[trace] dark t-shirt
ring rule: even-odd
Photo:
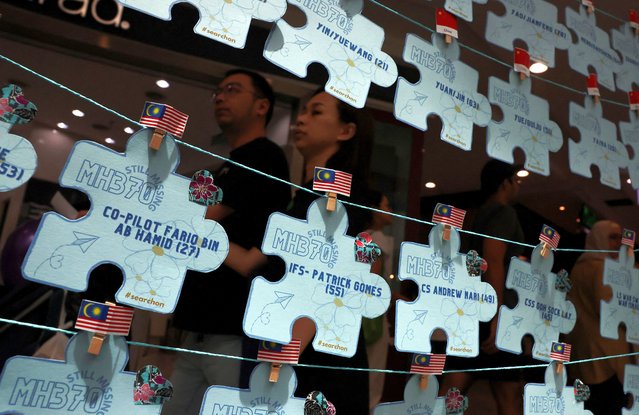
[[[242,322],[249,291],[249,280],[224,265],[210,273],[203,273],[188,271],[175,313],[175,323],[177,327],[195,332],[242,335]],[[229,240],[245,248],[257,247],[261,245],[267,221],[271,213],[285,210],[290,201],[290,191],[288,185],[227,162],[225,162],[214,176],[215,184],[221,187],[224,193],[222,204],[233,209],[233,213],[220,221],[228,236]],[[231,160],[285,180],[289,179],[288,165],[283,152],[277,145],[266,138],[262,137],[254,140],[230,152]]]

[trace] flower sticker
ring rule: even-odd
[[[173,389],[171,382],[167,380],[156,366],[148,365],[138,371],[134,383],[134,401],[136,405],[161,405],[172,397]]]
[[[222,189],[215,185],[213,176],[208,170],[198,170],[193,176],[189,188],[189,200],[206,206],[218,204],[222,201],[223,193]]]
[[[460,414],[464,412],[468,407],[468,398],[462,395],[459,389],[452,387],[446,394],[445,400],[446,414]]]
[[[369,234],[365,232],[360,232],[357,236],[354,243],[355,255],[355,260],[362,263],[371,264],[381,255],[381,250],[378,245],[373,242],[372,238]]]

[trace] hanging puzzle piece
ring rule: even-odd
[[[531,93],[531,79],[527,77],[522,81],[514,71],[510,71],[509,84],[495,77],[489,77],[489,98],[490,102],[499,106],[503,113],[503,122],[497,122],[491,121],[488,127],[487,136],[487,152],[489,156],[510,163],[514,163],[513,152],[516,147],[522,149],[526,156],[525,169],[546,176],[550,175],[549,152],[557,152],[563,144],[563,136],[559,125],[549,119],[549,105],[547,101]]]
[[[639,345],[639,270],[634,267],[634,253],[628,254],[629,250],[625,244],[621,246],[618,261],[611,258],[605,258],[604,268],[603,285],[608,285],[612,290],[612,299],[608,302],[601,300],[600,312],[601,316],[600,323],[600,330],[602,337],[613,339],[619,339],[618,330],[620,324],[624,323],[626,330],[626,341]]]
[[[441,139],[465,150],[471,150],[473,125],[488,126],[492,112],[487,98],[477,92],[478,74],[476,70],[458,60],[460,52],[459,45],[454,38],[450,44],[446,44],[442,35],[432,34],[432,44],[412,34],[408,34],[403,53],[404,60],[416,66],[420,73],[420,80],[415,84],[411,84],[404,77],[399,77],[394,105],[394,114],[397,119],[423,131],[427,130],[427,116],[435,113],[442,119]]]
[[[77,142],[60,177],[60,185],[84,191],[91,198],[91,209],[85,217],[72,221],[52,212],[45,213],[23,264],[22,271],[26,279],[75,291],[86,291],[91,270],[103,262],[117,264],[124,273],[124,284],[115,295],[119,303],[163,313],[171,313],[175,308],[187,268],[207,273],[217,268],[226,257],[228,250],[228,239],[225,231],[217,222],[203,219],[207,207],[189,202],[188,195],[190,179],[174,173],[179,163],[179,151],[173,138],[167,134],[159,150],[150,150],[148,144],[154,130],[144,129],[132,135],[127,144],[126,154],[117,153],[101,145],[86,141]]]
[[[34,173],[37,166],[37,158],[35,150],[29,141],[20,136],[8,133],[14,124],[26,124],[33,120],[37,110],[36,106],[24,97],[21,88],[12,84],[2,87],[0,101],[0,192],[10,191],[19,187],[28,181]]]
[[[580,130],[580,142],[569,139],[569,165],[572,172],[588,178],[592,178],[591,165],[598,166],[600,177],[600,183],[616,189],[620,189],[620,182],[619,169],[628,166],[628,152],[622,143],[617,140],[616,125],[602,117],[602,108],[601,103],[596,103],[589,97],[585,97],[585,103],[583,107],[571,101],[569,108],[570,118],[570,125]]]
[[[629,111],[630,122],[620,122],[619,127],[622,140],[623,143],[632,147],[634,156],[633,159],[628,161],[628,170],[632,186],[635,189],[639,189],[639,117],[635,111]]]
[[[566,386],[567,382],[567,371],[563,370],[557,374],[556,364],[552,363],[547,368],[545,372],[545,384],[526,384],[524,388],[524,415],[542,414],[571,415],[593,415],[590,411],[584,409],[584,403],[581,401],[577,401],[575,391],[573,387]]]
[[[590,72],[588,68],[590,66],[594,67],[598,76],[598,83],[615,92],[614,73],[619,71],[619,67],[621,61],[616,51],[611,48],[608,33],[597,27],[595,13],[588,13],[584,7],[580,7],[578,13],[568,6],[566,9],[566,23],[569,28],[575,31],[579,40],[576,44],[572,45],[568,49],[569,64],[571,68],[587,77]]]
[[[341,356],[350,357],[354,355],[357,347],[362,317],[373,318],[381,315],[387,310],[390,300],[390,288],[384,278],[370,272],[370,265],[356,261],[353,254],[354,238],[345,235],[348,225],[348,218],[344,206],[338,202],[334,212],[327,211],[325,198],[319,198],[310,205],[307,215],[308,220],[299,220],[276,212],[269,217],[262,248],[263,254],[278,255],[285,260],[287,272],[279,282],[272,283],[261,277],[255,278],[252,283],[242,328],[249,337],[285,344],[291,342],[293,322],[301,317],[308,317],[316,323],[316,333],[313,344],[315,350]]]
[[[420,375],[415,375],[410,378],[405,387],[404,392],[404,401],[385,403],[376,406],[373,413],[375,415],[425,414],[436,415],[446,415],[445,401],[444,397],[437,398],[439,386],[436,376],[429,376],[427,389],[420,389]]]
[[[362,9],[362,0],[329,0],[301,1],[287,0],[292,4],[300,8],[306,15],[307,22],[305,26],[297,28],[291,26],[283,20],[278,20],[267,39],[264,51],[264,57],[276,65],[302,78],[307,77],[307,66],[315,61],[322,64],[328,72],[329,78],[325,87],[326,92],[355,107],[362,108],[365,104],[371,82],[384,87],[391,86],[397,79],[397,67],[392,58],[381,50],[384,38],[384,30],[360,14]]]
[[[444,7],[447,11],[467,21],[472,22],[473,20],[473,2],[482,5],[486,4],[488,0],[446,0]]]
[[[622,58],[622,62],[618,68],[616,79],[617,88],[627,92],[632,91],[632,83],[639,85],[639,42],[635,34],[635,30],[627,23],[622,25],[620,29],[612,29],[613,47],[620,52]]]
[[[525,42],[532,61],[541,62],[551,68],[555,67],[555,49],[566,50],[572,43],[570,34],[567,28],[558,22],[558,12],[555,6],[543,0],[527,1],[500,0],[506,9],[506,14],[499,16],[489,11],[487,18],[486,31],[486,40],[508,50],[513,50],[515,40],[519,39]]]
[[[5,414],[38,415],[57,415],[62,413],[84,415],[92,414],[117,415],[123,414],[160,415],[162,405],[149,405],[139,406],[134,403],[133,391],[136,374],[124,371],[128,358],[128,348],[123,336],[107,336],[101,352],[97,357],[86,352],[90,341],[90,333],[80,332],[70,339],[65,352],[66,361],[61,361],[21,356],[10,358],[5,365],[0,378],[0,413]]]
[[[454,228],[450,230],[450,241],[443,241],[444,224],[437,224],[429,234],[429,246],[410,242],[402,242],[398,276],[400,280],[414,280],[418,287],[420,293],[414,302],[397,300],[395,346],[400,351],[418,353],[431,353],[430,337],[436,328],[444,330],[447,335],[447,355],[470,357],[477,356],[479,352],[479,321],[488,322],[497,312],[497,299],[495,291],[489,283],[482,282],[480,278],[469,276],[465,256],[458,253],[460,245],[459,232]]]
[[[195,33],[236,48],[244,48],[252,18],[259,20],[270,22],[276,21],[285,13],[287,5],[286,0],[185,0],[199,10],[200,17],[194,29]],[[185,1],[183,0],[117,0],[123,5],[160,19],[171,20],[171,9],[174,4]]]
[[[630,409],[622,408],[622,415],[639,415],[639,365],[625,365],[624,378],[624,392],[632,394],[632,404]]]
[[[551,270],[555,257],[550,249],[544,258],[541,254],[544,245],[540,244],[533,250],[530,263],[523,261],[516,257],[511,258],[506,281],[506,288],[516,290],[518,299],[517,306],[512,309],[503,304],[500,309],[496,338],[496,345],[499,349],[518,354],[522,353],[521,341],[524,335],[529,334],[535,339],[531,357],[539,360],[552,361],[550,356],[552,341],[557,342],[561,333],[569,333],[573,328],[576,322],[576,311],[574,306],[571,302],[566,300],[566,292],[556,288],[557,277]]]
[[[212,386],[207,389],[201,409],[200,414],[248,414],[303,414],[305,399],[293,397],[297,386],[297,380],[293,368],[287,365],[282,366],[278,382],[269,382],[270,364],[263,363],[256,366],[250,377],[249,389],[241,389],[223,386]]]

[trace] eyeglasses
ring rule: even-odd
[[[239,94],[245,92],[252,94],[258,98],[264,98],[258,94],[254,91],[247,90],[243,88],[240,84],[234,83],[230,83],[220,87],[215,88],[212,93],[211,100],[214,101],[218,95],[224,94],[227,96],[234,96]]]

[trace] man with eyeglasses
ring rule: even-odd
[[[182,344],[184,348],[237,356],[242,355],[242,322],[249,291],[249,280],[234,270],[231,260],[209,274],[188,271],[174,318],[175,325],[184,331]],[[260,74],[236,68],[228,72],[213,93],[213,110],[215,118],[231,148],[230,160],[285,180],[289,179],[288,165],[283,151],[266,137],[266,126],[272,117],[275,98],[271,86]],[[222,203],[208,208],[206,218],[218,221],[227,232],[230,242],[246,249],[260,247],[269,215],[274,212],[285,210],[290,200],[290,189],[286,185],[226,161],[214,175],[215,184],[221,187],[224,193]],[[199,413],[205,390],[212,385],[239,386],[240,360],[178,353],[172,380],[175,391],[174,397],[165,407],[164,414],[194,415]]]

